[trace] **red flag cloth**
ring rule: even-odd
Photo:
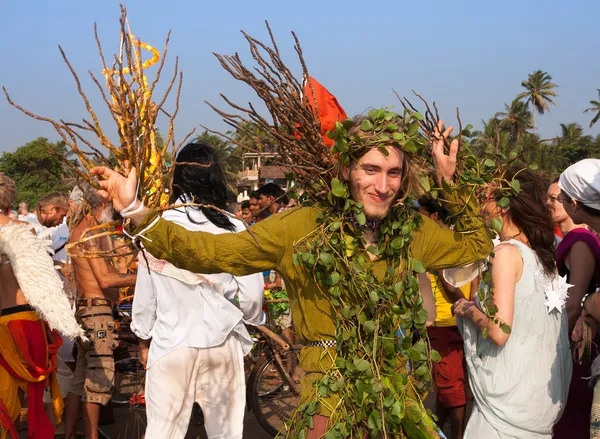
[[[304,80],[304,96],[316,117],[316,111],[313,105],[315,100],[318,108],[321,130],[321,134],[326,145],[331,147],[334,143],[334,140],[328,138],[326,134],[328,130],[334,130],[336,122],[345,120],[347,116],[345,112],[338,102],[335,96],[331,94],[328,90],[311,76],[309,76],[309,80]]]

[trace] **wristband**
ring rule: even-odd
[[[126,209],[125,209],[120,212],[120,215],[125,218],[132,216],[140,212],[145,207],[143,202],[140,202],[140,205],[136,208],[132,210],[131,211],[131,206]],[[138,200],[135,200],[134,202],[134,206],[135,204]]]
[[[584,307],[585,302],[588,297],[590,293],[586,293],[583,297],[581,303],[581,308],[585,308]]]

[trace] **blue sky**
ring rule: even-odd
[[[587,129],[591,115],[582,113],[600,89],[600,60],[597,33],[600,4],[597,0],[567,2],[551,0],[489,2],[485,1],[411,1],[379,2],[291,0],[267,1],[169,1],[131,0],[126,2],[132,31],[144,41],[161,49],[168,30],[173,30],[167,66],[179,57],[184,79],[180,112],[176,122],[176,137],[181,138],[200,123],[221,130],[226,126],[204,102],[220,103],[219,91],[241,104],[256,99],[246,86],[233,80],[219,65],[211,52],[231,54],[237,51],[246,61],[251,59],[241,29],[263,41],[268,39],[263,20],[269,20],[285,58],[291,66],[297,67],[290,30],[294,30],[300,39],[310,73],[334,93],[349,115],[365,112],[371,107],[398,104],[391,88],[406,96],[413,88],[429,100],[437,102],[441,112],[452,124],[456,106],[460,107],[463,122],[478,127],[522,90],[520,84],[534,70],[541,69],[550,73],[559,86],[557,104],[548,114],[537,118],[539,131],[544,138],[559,134],[559,123],[578,122],[592,135],[600,134],[600,124],[591,130]],[[94,107],[100,109],[103,105],[86,73],[88,69],[99,75],[101,67],[93,36],[93,22],[97,22],[105,56],[118,50],[118,2],[113,0],[55,1],[7,1],[0,2],[0,15],[3,19],[0,34],[0,84],[6,86],[14,100],[29,110],[48,117],[77,121],[87,114],[72,79],[57,50],[59,43],[80,75]],[[10,151],[40,136],[58,139],[50,125],[31,119],[9,106],[2,96],[0,100],[0,119],[3,133],[0,151]],[[105,111],[100,111],[105,131],[114,131],[114,123]],[[167,130],[163,122],[158,124],[163,132]]]

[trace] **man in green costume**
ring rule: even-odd
[[[267,270],[276,270],[284,279],[289,293],[292,316],[297,335],[305,345],[301,355],[301,366],[306,373],[302,383],[302,401],[308,400],[314,392],[313,383],[318,381],[335,356],[336,313],[329,299],[316,283],[314,274],[303,265],[293,263],[294,245],[316,229],[319,210],[313,207],[299,207],[272,216],[241,233],[217,235],[189,231],[171,222],[161,220],[157,211],[151,211],[136,199],[137,174],[133,167],[127,178],[105,167],[97,167],[90,172],[102,177],[100,195],[112,201],[115,208],[136,227],[131,234],[142,239],[145,250],[157,258],[166,260],[183,269],[200,273],[227,272],[236,275],[244,275]],[[380,222],[387,216],[392,205],[405,192],[411,167],[405,152],[393,145],[387,148],[387,155],[379,148],[368,149],[343,171],[352,199],[363,204],[367,222],[363,229],[363,236],[367,244],[377,246]],[[465,265],[486,258],[492,248],[488,233],[472,210],[467,227],[473,232],[464,234],[441,228],[433,221],[424,217],[412,235],[410,246],[412,257],[421,261],[427,272]],[[453,130],[449,128],[434,140],[432,152],[439,186],[447,188],[441,192],[441,198],[448,201],[447,206],[454,214],[465,202],[458,193],[450,193],[456,166],[458,140],[451,141],[448,155],[444,153],[444,142]],[[327,431],[327,420],[335,403],[335,397],[323,400],[307,438],[318,438]],[[383,277],[388,265],[385,259],[369,254],[371,267],[376,277]],[[326,348],[333,353],[328,359],[322,354]]]

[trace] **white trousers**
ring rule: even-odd
[[[154,363],[146,372],[146,399],[147,427],[145,439],[182,439],[186,436],[194,402],[199,404],[203,412],[208,439],[242,439],[245,404],[245,379],[241,344],[234,334],[230,334],[222,345],[209,348],[180,348],[166,355]]]

